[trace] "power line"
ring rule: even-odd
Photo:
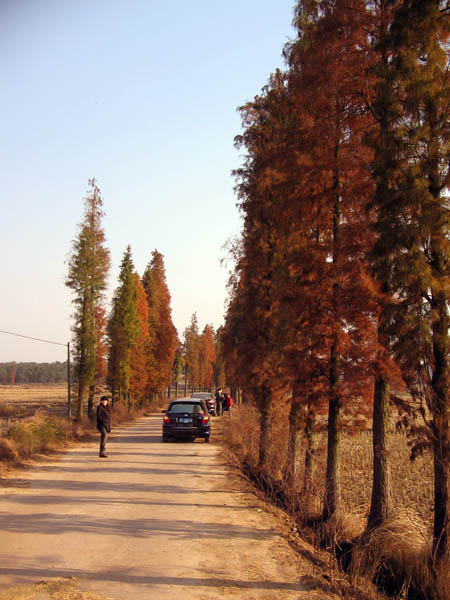
[[[47,340],[33,337],[19,334],[2,330],[0,330],[0,333],[2,333],[11,335],[19,337],[33,340],[51,344],[63,346],[67,347],[67,343],[61,343]]]
[[[71,376],[70,369],[71,371],[70,354],[70,342],[66,343],[66,344],[34,337],[24,335],[16,333],[3,330],[0,330],[0,333],[6,334],[14,336],[41,342],[67,347],[67,371],[68,393],[68,398],[67,402],[68,416],[69,420],[71,417]]]

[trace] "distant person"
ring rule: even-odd
[[[106,443],[108,435],[111,431],[110,424],[110,413],[108,403],[108,396],[102,396],[99,404],[97,408],[97,428],[101,435],[100,442],[100,448],[99,457],[104,458],[109,457],[106,453]]]
[[[222,412],[222,392],[221,388],[217,388],[216,391],[215,395],[216,407],[216,414],[217,416],[221,416]]]
[[[222,395],[222,403],[221,401],[222,409],[222,416],[227,410],[227,404],[228,394],[225,392],[223,392]]]
[[[233,401],[231,395],[228,394],[227,397],[226,403],[229,419],[233,418],[232,417],[232,407]]]

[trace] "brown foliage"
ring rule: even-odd
[[[135,344],[131,350],[130,363],[131,367],[130,390],[132,398],[138,403],[142,402],[144,398],[144,394],[148,381],[147,363],[148,355],[149,334],[148,325],[148,308],[146,294],[140,278],[137,274],[134,274],[137,293],[137,310],[140,322],[140,331]]]
[[[155,249],[152,253],[152,258],[145,271],[142,280],[146,294],[148,307],[148,319],[149,341],[147,350],[148,354],[148,361],[147,365],[148,373],[147,395],[157,394],[161,392],[168,386],[172,379],[172,369],[178,342],[178,336],[171,317],[170,294],[166,282],[163,256]]]

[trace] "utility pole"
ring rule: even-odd
[[[67,407],[68,415],[68,419],[72,418],[71,417],[71,373],[70,352],[70,342],[68,342],[67,345],[67,371],[68,393]]]

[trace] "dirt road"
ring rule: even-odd
[[[227,597],[245,600],[256,599],[321,599],[337,597],[311,565],[296,554],[274,526],[273,516],[265,512],[256,498],[238,487],[221,459],[218,446],[201,442],[162,444],[160,435],[161,416],[150,416],[114,431],[108,443],[109,459],[98,459],[98,444],[85,444],[71,449],[58,458],[25,472],[0,489],[0,598],[46,600],[52,598],[90,600],[104,598],[125,600],[172,599],[216,599]]]

